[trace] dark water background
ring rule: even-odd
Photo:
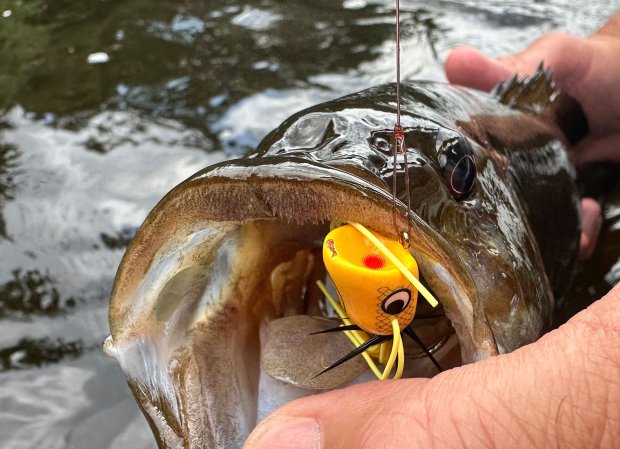
[[[202,167],[245,151],[290,114],[312,104],[394,79],[393,48],[394,7],[391,0],[250,0],[243,3],[223,0],[0,0],[0,448],[154,448],[154,441],[129,392],[118,366],[101,354],[101,344],[107,333],[107,301],[115,270],[129,239],[150,209],[168,189]],[[403,78],[443,80],[442,62],[450,48],[467,42],[494,56],[519,50],[538,35],[557,28],[583,36],[593,31],[620,5],[618,1],[555,0],[549,1],[402,1]],[[619,279],[618,246],[604,245],[597,253],[598,262],[583,269],[575,294],[594,298]],[[608,229],[620,234],[620,207],[611,205],[606,212]]]

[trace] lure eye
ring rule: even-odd
[[[442,146],[442,153],[439,159],[440,165],[443,171],[444,178],[451,193],[456,200],[463,199],[471,192],[476,174],[476,168],[473,153],[471,149],[465,140],[461,138],[455,138],[447,141]]]
[[[396,315],[400,313],[405,310],[409,303],[411,299],[411,292],[406,289],[399,289],[394,292],[382,301],[381,306],[382,310],[386,313],[392,315]]]

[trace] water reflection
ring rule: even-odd
[[[0,212],[6,238],[0,240],[0,391],[0,408],[3,412],[0,434],[0,447],[104,448],[114,440],[123,447],[153,447],[152,438],[131,397],[117,368],[101,354],[101,344],[107,333],[107,300],[115,271],[126,245],[145,216],[167,190],[200,168],[223,159],[224,154],[212,151],[212,142],[199,131],[190,129],[175,121],[149,118],[133,111],[110,111],[43,118],[16,107],[3,116],[6,125],[0,135],[0,142],[8,158],[0,167],[0,182],[6,194],[0,196]],[[103,426],[94,421],[82,430],[77,427],[95,415]],[[91,378],[96,385],[107,385],[108,389],[88,387]]]
[[[227,99],[218,106],[226,107],[251,93],[268,88],[278,89],[308,84],[310,76],[331,72],[344,72],[358,66],[392,36],[393,10],[381,4],[368,4],[361,8],[344,9],[333,1],[297,2],[249,1],[242,6],[230,1],[195,2],[161,1],[154,9],[151,2],[40,1],[9,4],[13,13],[0,41],[9,41],[3,48],[18,69],[9,74],[10,82],[4,84],[13,87],[3,104],[19,103],[30,111],[65,113],[96,106],[116,94],[118,104],[138,105],[160,115],[188,114],[200,118],[198,107],[206,105],[211,98],[224,95]],[[428,35],[435,26],[429,14],[420,22],[418,15],[405,13],[404,32],[419,26]],[[110,58],[108,63],[95,66],[85,63],[93,52],[105,52]]]
[[[33,367],[40,367],[45,364],[52,363],[56,363],[68,357],[77,357],[82,353],[83,349],[81,341],[66,342],[59,338],[55,340],[44,338],[39,339],[23,338],[14,346],[0,349],[0,372],[10,370],[21,369]]]
[[[0,215],[3,219],[6,238],[0,241],[0,251],[3,256],[0,266],[0,317],[25,318],[60,315],[69,317],[76,309],[98,307],[104,311],[114,272],[125,247],[148,212],[167,190],[200,168],[223,159],[223,154],[210,152],[212,145],[199,131],[190,130],[176,122],[149,119],[130,112],[104,112],[83,120],[83,125],[75,129],[55,128],[40,120],[35,120],[21,109],[16,108],[4,117],[9,126],[0,136],[8,154],[19,154],[19,166],[12,162],[0,166],[0,182],[6,194],[0,196]],[[16,334],[14,338],[27,337],[27,334]],[[103,338],[105,330],[95,338]]]
[[[61,300],[60,295],[52,280],[47,274],[43,274],[37,270],[29,270],[24,272],[20,269],[15,269],[12,274],[14,278],[0,285],[0,319],[9,316],[16,318],[36,314],[53,315],[72,309],[76,304],[76,298],[65,298]]]
[[[99,234],[102,242],[107,248],[112,250],[125,248],[130,242],[137,230],[137,228],[131,228],[127,227],[117,232],[115,235],[104,233]]]
[[[14,171],[17,167],[18,151],[16,146],[9,144],[3,144],[0,140],[0,211],[8,201],[13,198],[13,191],[15,187],[13,176],[14,176]],[[0,212],[0,237],[4,238],[8,238],[6,231],[6,225]]]

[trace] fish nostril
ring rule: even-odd
[[[388,140],[382,137],[376,136],[375,137],[371,139],[371,146],[373,147],[380,152],[388,154],[391,154],[393,150],[392,146]]]
[[[409,303],[411,298],[411,292],[407,289],[399,289],[394,292],[389,296],[382,301],[381,306],[382,310],[386,313],[392,315],[396,315],[400,313],[405,310]]]

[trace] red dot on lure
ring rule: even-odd
[[[378,270],[383,268],[385,266],[386,262],[384,258],[379,255],[375,254],[368,254],[363,260],[363,262],[364,266],[370,269]]]

